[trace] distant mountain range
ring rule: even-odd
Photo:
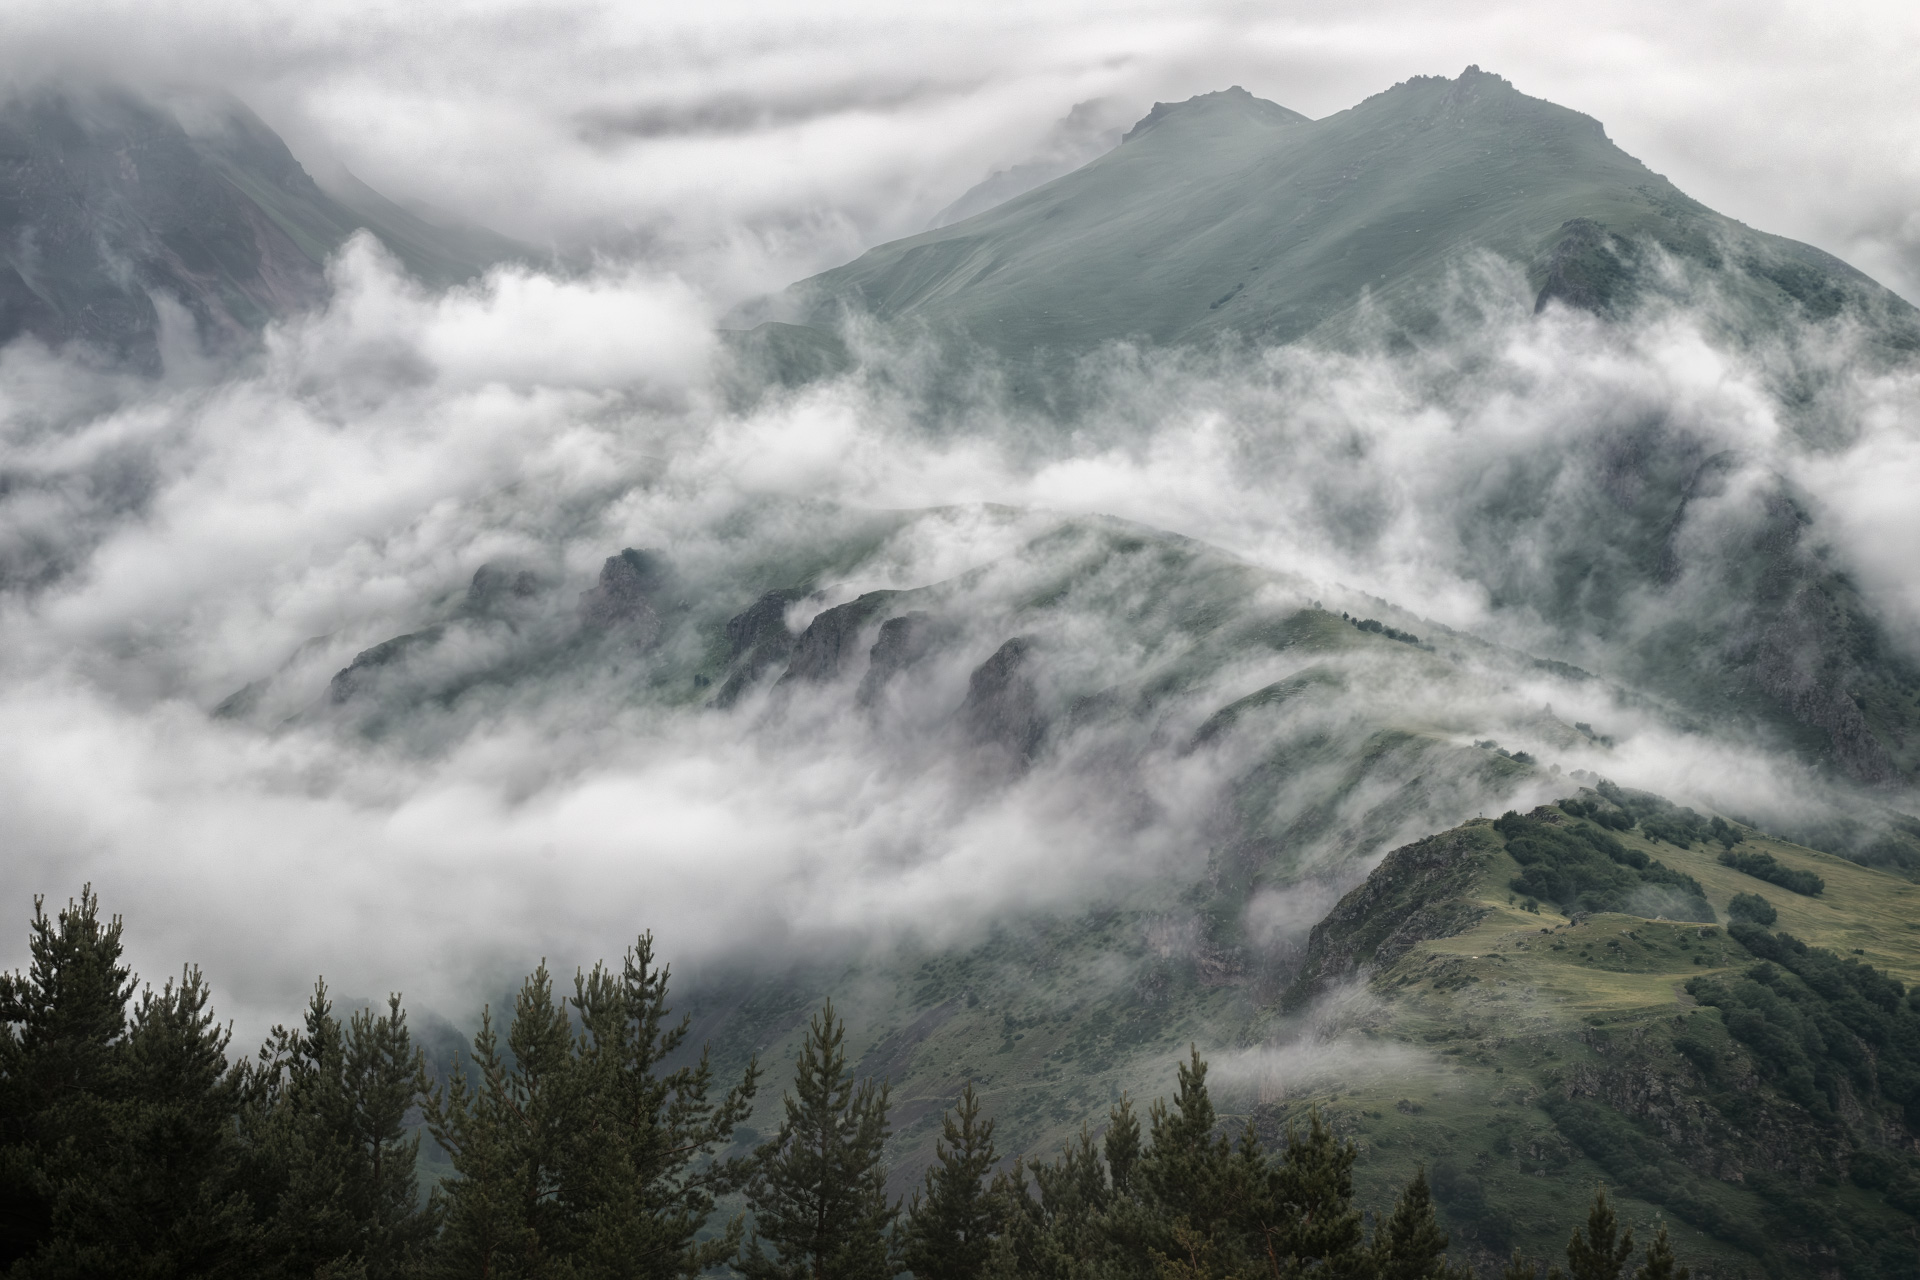
[[[483,229],[437,226],[349,179],[345,197],[322,190],[273,131],[235,99],[193,103],[191,132],[171,109],[123,91],[30,93],[0,103],[0,344],[29,333],[52,345],[76,341],[147,371],[159,368],[160,307],[167,299],[185,309],[203,343],[217,350],[243,343],[270,319],[312,304],[324,294],[323,264],[357,229],[368,228],[420,279],[440,286],[470,277],[499,261],[531,252]]]
[[[1920,353],[1920,311],[1822,250],[1750,228],[1705,207],[1614,145],[1594,118],[1518,92],[1507,80],[1471,67],[1454,79],[1420,76],[1319,121],[1234,88],[1152,108],[1110,153],[982,214],[874,249],[771,300],[766,314],[785,317],[734,337],[735,347],[790,380],[847,366],[840,328],[852,319],[933,341],[957,366],[956,387],[981,363],[996,366],[1016,399],[1069,418],[1081,411],[1077,360],[1112,343],[1226,353],[1298,341],[1335,349],[1408,350],[1453,342],[1485,319],[1474,278],[1507,273],[1506,304],[1571,308],[1620,321],[1678,307],[1732,352],[1779,346],[1773,408],[1809,449],[1837,429],[1810,406],[1828,356],[1792,356],[1800,342],[1845,325],[1856,360],[1888,367]],[[1920,766],[1920,672],[1861,599],[1857,585],[1827,558],[1809,499],[1778,473],[1756,477],[1735,528],[1703,518],[1755,460],[1660,408],[1599,413],[1544,442],[1518,443],[1456,503],[1457,573],[1482,585],[1494,606],[1558,634],[1556,654],[1672,700],[1709,726],[1765,733],[1859,781],[1911,785]]]
[[[1415,329],[1430,319],[1431,291],[1470,254],[1490,252],[1522,268],[1537,299],[1614,312],[1666,286],[1655,269],[1655,252],[1710,269],[1746,322],[1854,311],[1883,328],[1885,341],[1904,351],[1920,348],[1914,308],[1833,256],[1803,244],[1752,230],[1703,206],[1613,144],[1594,118],[1521,93],[1501,77],[1470,67],[1457,78],[1417,77],[1322,120],[1312,120],[1237,87],[1154,108],[1125,135],[1121,146],[1068,174],[973,217],[873,249],[855,261],[797,285],[779,318],[829,326],[847,310],[963,336],[1002,354],[1075,353],[1122,338],[1158,344],[1244,340],[1264,344],[1340,334],[1368,305],[1383,306]]]

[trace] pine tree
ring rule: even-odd
[[[9,1182],[25,1192],[18,1204],[33,1235],[15,1234],[11,1274],[18,1277],[175,1276],[203,1274],[240,1263],[250,1242],[250,1213],[237,1175],[239,1150],[231,1124],[245,1075],[226,1061],[227,1035],[208,1010],[205,978],[191,967],[157,991],[146,987],[129,1018],[126,1007],[135,982],[120,958],[121,921],[102,925],[90,886],[52,922],[36,899],[29,972],[6,979],[3,1016],[8,1025],[0,1071],[7,1081],[10,1139],[5,1158]]]
[[[1337,1140],[1316,1109],[1310,1113],[1308,1132],[1303,1135],[1289,1126],[1285,1151],[1270,1175],[1255,1222],[1257,1249],[1280,1275],[1309,1272],[1328,1279],[1365,1274],[1369,1261],[1363,1238],[1361,1213],[1353,1207],[1352,1167],[1358,1151],[1352,1143]]]
[[[1185,1221],[1191,1227],[1206,1232],[1220,1219],[1233,1147],[1227,1137],[1215,1135],[1217,1116],[1206,1086],[1207,1064],[1191,1045],[1189,1062],[1178,1067],[1176,1093],[1171,1109],[1163,1101],[1155,1101],[1149,1115],[1150,1146],[1140,1159],[1136,1176],[1142,1193],[1167,1220]]]
[[[1450,1265],[1445,1257],[1450,1238],[1440,1225],[1433,1206],[1424,1165],[1404,1189],[1391,1215],[1377,1227],[1372,1245],[1373,1267],[1379,1280],[1470,1280],[1470,1272]]]
[[[206,1008],[208,994],[202,974],[191,968],[157,992],[146,987],[113,1051],[111,1070],[96,1087],[106,1123],[86,1154],[71,1160],[55,1156],[46,1167],[57,1180],[50,1235],[35,1254],[16,1265],[13,1274],[23,1277],[182,1276],[205,1274],[240,1261],[250,1236],[249,1206],[236,1176],[238,1150],[230,1125],[243,1075],[226,1061],[227,1036]]]
[[[1501,1274],[1501,1280],[1538,1280],[1541,1268],[1539,1261],[1524,1255],[1516,1248],[1505,1265]],[[1559,1275],[1556,1267],[1554,1274]]]
[[[978,1098],[970,1080],[965,1086],[956,1107],[943,1117],[943,1136],[935,1145],[936,1164],[925,1174],[923,1194],[917,1191],[907,1211],[902,1262],[920,1280],[977,1280],[987,1263],[993,1231],[993,1207],[985,1181],[997,1159],[992,1140],[994,1121],[980,1119]]]
[[[405,1274],[419,1259],[436,1227],[434,1215],[420,1210],[415,1169],[420,1137],[408,1131],[405,1120],[415,1101],[425,1058],[413,1046],[397,996],[390,996],[385,1016],[358,1010],[344,1026],[333,1014],[324,982],[318,982],[299,1033],[277,1026],[261,1050],[253,1101],[242,1117],[251,1141],[258,1193],[273,1202],[262,1228],[265,1264],[287,1275],[309,1276],[326,1265],[359,1267],[372,1280]]]
[[[1618,1221],[1603,1188],[1598,1188],[1584,1229],[1575,1227],[1566,1249],[1568,1268],[1566,1280],[1618,1280],[1622,1268],[1632,1253],[1632,1230],[1620,1231]]]
[[[612,1280],[688,1275],[726,1259],[738,1245],[739,1226],[718,1241],[696,1242],[720,1195],[740,1187],[748,1172],[743,1161],[713,1159],[750,1111],[759,1069],[750,1064],[740,1084],[714,1102],[710,1061],[665,1072],[664,1061],[685,1043],[689,1022],[669,1023],[668,970],[654,968],[651,935],[643,935],[616,972],[602,965],[576,977],[570,1004],[581,1020],[577,1037],[543,963],[521,988],[509,1036],[512,1067],[502,1058],[489,1012],[474,1043],[471,1078],[459,1068],[443,1092],[419,1077],[430,1131],[451,1156],[458,1175],[437,1193],[447,1221],[434,1251],[437,1269],[448,1276],[559,1276]]]
[[[709,1099],[714,1073],[704,1051],[698,1064],[661,1073],[662,1062],[683,1046],[691,1020],[669,1023],[668,969],[655,967],[650,933],[625,954],[619,974],[597,964],[589,975],[576,975],[573,1001],[582,1029],[570,1074],[568,1112],[573,1118],[562,1148],[559,1196],[568,1217],[567,1236],[574,1261],[584,1274],[617,1280],[690,1274],[725,1261],[738,1249],[740,1230],[737,1220],[722,1238],[699,1243],[694,1239],[714,1212],[716,1196],[738,1189],[749,1173],[745,1161],[712,1159],[749,1114],[758,1079],[757,1063],[750,1063],[741,1082],[716,1102]]]
[[[1686,1266],[1678,1266],[1672,1250],[1667,1228],[1663,1221],[1660,1225],[1654,1240],[1648,1245],[1642,1264],[1633,1272],[1633,1280],[1690,1280],[1690,1271]]]
[[[52,1238],[56,1189],[63,1179],[79,1176],[105,1158],[116,1047],[126,1032],[127,1007],[138,985],[122,958],[122,921],[101,922],[91,884],[54,919],[47,918],[42,897],[35,896],[27,972],[0,975],[0,1270],[32,1255]]]
[[[502,1058],[488,1009],[473,1044],[474,1083],[458,1066],[445,1091],[427,1091],[424,1109],[430,1133],[448,1153],[459,1177],[443,1183],[435,1198],[446,1223],[434,1250],[436,1271],[450,1277],[495,1276],[542,1277],[558,1270],[558,1153],[569,1117],[564,1114],[565,1074],[571,1059],[571,1035],[565,1008],[553,1001],[550,976],[543,962],[518,993],[507,1043],[515,1061],[510,1069]]]
[[[887,1203],[882,1158],[887,1133],[888,1086],[870,1080],[855,1083],[848,1071],[844,1050],[844,1028],[828,1001],[811,1022],[797,1062],[793,1089],[784,1098],[785,1117],[775,1138],[756,1151],[757,1168],[746,1190],[756,1229],[736,1265],[754,1280],[887,1280],[893,1273],[887,1234],[898,1209]],[[762,1246],[763,1239],[778,1251],[771,1258]]]
[[[1115,1197],[1104,1163],[1088,1129],[1084,1125],[1077,1141],[1068,1144],[1052,1165],[1035,1165],[1032,1170],[1045,1237],[1033,1258],[1042,1274],[1061,1275],[1073,1273],[1075,1264],[1092,1265],[1111,1276],[1126,1274],[1125,1258],[1146,1259],[1142,1242],[1164,1241],[1165,1233],[1146,1230],[1134,1202]]]
[[[1141,1130],[1130,1099],[1124,1093],[1118,1104],[1110,1108],[1108,1128],[1103,1140],[1103,1149],[1113,1193],[1121,1198],[1134,1195],[1133,1172],[1137,1168],[1141,1151]]]

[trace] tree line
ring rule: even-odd
[[[153,990],[123,964],[120,919],[103,920],[91,888],[52,918],[36,898],[27,970],[0,976],[0,1274],[10,1278],[298,1276],[305,1280],[639,1280],[730,1270],[751,1280],[1120,1280],[1465,1279],[1472,1274],[1452,1261],[1422,1170],[1371,1228],[1353,1200],[1355,1149],[1315,1115],[1270,1155],[1249,1125],[1224,1134],[1197,1050],[1179,1069],[1177,1093],[1140,1117],[1124,1098],[1097,1142],[1088,1129],[1054,1161],[1002,1160],[970,1083],[945,1118],[935,1161],[904,1205],[886,1192],[889,1087],[850,1070],[843,1025],[828,1002],[809,1023],[776,1135],[745,1154],[733,1154],[761,1080],[757,1062],[721,1083],[706,1056],[678,1067],[690,1023],[670,1019],[668,977],[644,935],[615,968],[598,964],[560,995],[543,963],[519,989],[503,1043],[488,1011],[465,1061],[436,1083],[398,1001],[340,1018],[319,983],[298,1028],[276,1027],[254,1057],[232,1060],[196,967]],[[1602,1192],[1549,1276],[1555,1280],[1622,1280],[1634,1249]],[[1631,1274],[1634,1280],[1682,1279],[1663,1226]],[[423,1130],[448,1153],[453,1173],[423,1193],[417,1173]],[[1504,1280],[1535,1280],[1542,1267],[1516,1254]],[[745,1209],[720,1222],[721,1198],[736,1196]]]

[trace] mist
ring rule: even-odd
[[[165,378],[123,381],[23,340],[0,354],[6,490],[0,501],[0,810],[8,814],[4,889],[22,919],[34,892],[61,901],[89,880],[127,921],[131,959],[150,978],[196,961],[243,1029],[285,1018],[317,973],[350,998],[393,991],[459,1016],[544,956],[560,967],[611,955],[651,928],[663,955],[692,968],[965,944],[997,922],[1116,901],[1152,907],[1248,834],[1220,826],[1226,800],[1271,757],[1296,761],[1261,810],[1292,878],[1246,905],[1249,937],[1287,947],[1388,848],[1466,818],[1567,793],[1576,768],[1749,815],[1820,802],[1826,784],[1765,737],[1705,734],[1661,700],[1627,695],[1635,644],[1679,614],[1737,610],[1714,569],[1768,487],[1786,482],[1817,506],[1818,535],[1908,636],[1920,582],[1887,548],[1906,544],[1915,466],[1910,382],[1862,358],[1799,417],[1782,415],[1771,382],[1794,351],[1729,349],[1707,311],[1667,311],[1619,328],[1555,308],[1536,316],[1513,269],[1484,263],[1452,286],[1481,322],[1422,350],[1281,348],[1247,361],[1108,350],[1088,360],[1089,409],[1063,426],[980,381],[975,395],[931,412],[915,352],[870,334],[867,364],[845,376],[740,402],[712,325],[718,301],[677,273],[618,264],[560,278],[512,267],[445,295],[425,292],[364,236],[334,260],[326,309],[270,328],[262,351],[236,367],[196,355],[189,327],[172,334]],[[860,662],[823,684],[774,687],[775,668],[724,709],[694,684],[702,639],[770,588],[805,585],[786,626],[877,589],[939,616],[949,637],[913,678],[860,709]],[[1684,458],[1727,457],[1722,484],[1690,510],[1669,589],[1555,616],[1495,604],[1500,585],[1548,573],[1560,540],[1603,539],[1620,448],[1649,431]],[[1378,617],[1419,634],[1432,651],[1322,655],[1285,644],[1227,657],[1167,618],[1184,599],[1257,621]],[[688,619],[643,652],[614,637],[577,650],[583,594],[622,547],[660,555]],[[1035,644],[1034,705],[1050,729],[1030,760],[964,728],[970,675],[1015,635]],[[333,697],[336,674],[382,640],[436,636],[360,702]],[[462,613],[482,566],[511,566],[537,585],[520,615]],[[1506,479],[1566,500],[1507,521],[1501,546],[1477,537]],[[1516,782],[1471,744],[1489,737],[1556,770]],[[1416,731],[1371,773],[1354,765],[1385,725]],[[1219,708],[1292,681],[1305,691],[1214,721]],[[1174,668],[1193,672],[1172,696],[1134,694]],[[1555,674],[1528,654],[1584,665],[1602,678]],[[1857,336],[1837,327],[1810,339],[1844,353]],[[246,713],[210,714],[252,686]],[[1102,719],[1096,694],[1134,708]],[[16,929],[0,963],[24,959]]]

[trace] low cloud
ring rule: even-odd
[[[1206,871],[1226,786],[1275,757],[1266,800],[1307,887],[1254,894],[1246,924],[1269,945],[1293,937],[1385,847],[1500,804],[1548,799],[1561,782],[1489,783],[1478,738],[1670,794],[1741,804],[1823,790],[1762,743],[1700,735],[1658,701],[1620,696],[1636,644],[1676,618],[1737,605],[1700,566],[1739,541],[1758,494],[1787,481],[1825,504],[1814,527],[1898,614],[1916,579],[1880,549],[1919,467],[1898,379],[1862,371],[1824,393],[1852,434],[1814,440],[1776,409],[1769,352],[1728,353],[1701,315],[1676,311],[1624,328],[1532,305],[1510,269],[1484,264],[1458,282],[1490,321],[1415,353],[1284,349],[1243,364],[1109,351],[1087,368],[1097,407],[1067,431],[983,389],[931,429],[914,358],[729,408],[705,295],[679,275],[614,266],[566,280],[512,270],[447,295],[424,294],[363,240],[335,261],[332,305],[274,328],[256,362],[234,371],[189,362],[158,383],[119,382],[25,343],[1,353],[0,803],[10,852],[0,889],[22,917],[30,895],[95,882],[149,975],[194,958],[219,984],[223,1009],[256,1023],[284,1016],[317,971],[345,995],[395,990],[456,1012],[546,954],[562,966],[611,954],[649,927],[667,955],[699,962],[918,940],[959,944],[1008,913],[1063,909]],[[795,609],[793,623],[866,590],[934,587],[959,639],[918,678],[891,728],[852,713],[852,684],[754,693],[730,711],[706,710],[690,683],[651,691],[648,661],[619,655],[539,669],[548,631],[453,626],[475,572],[488,563],[532,566],[554,635],[577,626],[579,595],[623,546],[663,551],[694,611],[719,620],[815,572],[832,594]],[[1421,644],[1316,657],[1283,646],[1214,663],[1180,698],[1152,701],[1152,679],[1194,655],[1160,605],[1190,579],[1120,555],[1068,574],[1103,538],[1096,514],[1210,543],[1250,609],[1283,619],[1310,601],[1419,633]],[[1089,713],[1013,785],[985,788],[944,733],[979,663],[1028,627],[1061,655],[1039,697],[1120,689],[1146,709],[1117,729]],[[1724,482],[1688,511],[1668,586],[1546,609],[1566,555],[1605,543],[1649,483],[1642,462],[1725,456]],[[376,642],[441,624],[463,639],[422,668],[421,683],[525,656],[533,673],[469,699],[422,694],[408,725],[379,736],[327,701],[330,677]],[[1272,704],[1198,748],[1200,727],[1218,709],[1318,666],[1333,695]],[[1343,771],[1384,725],[1404,734],[1403,773]],[[1246,1070],[1303,1079],[1347,1060],[1331,1041]],[[263,678],[277,700],[256,720],[213,719],[209,709]],[[1602,679],[1535,665],[1522,649],[1590,666]]]

